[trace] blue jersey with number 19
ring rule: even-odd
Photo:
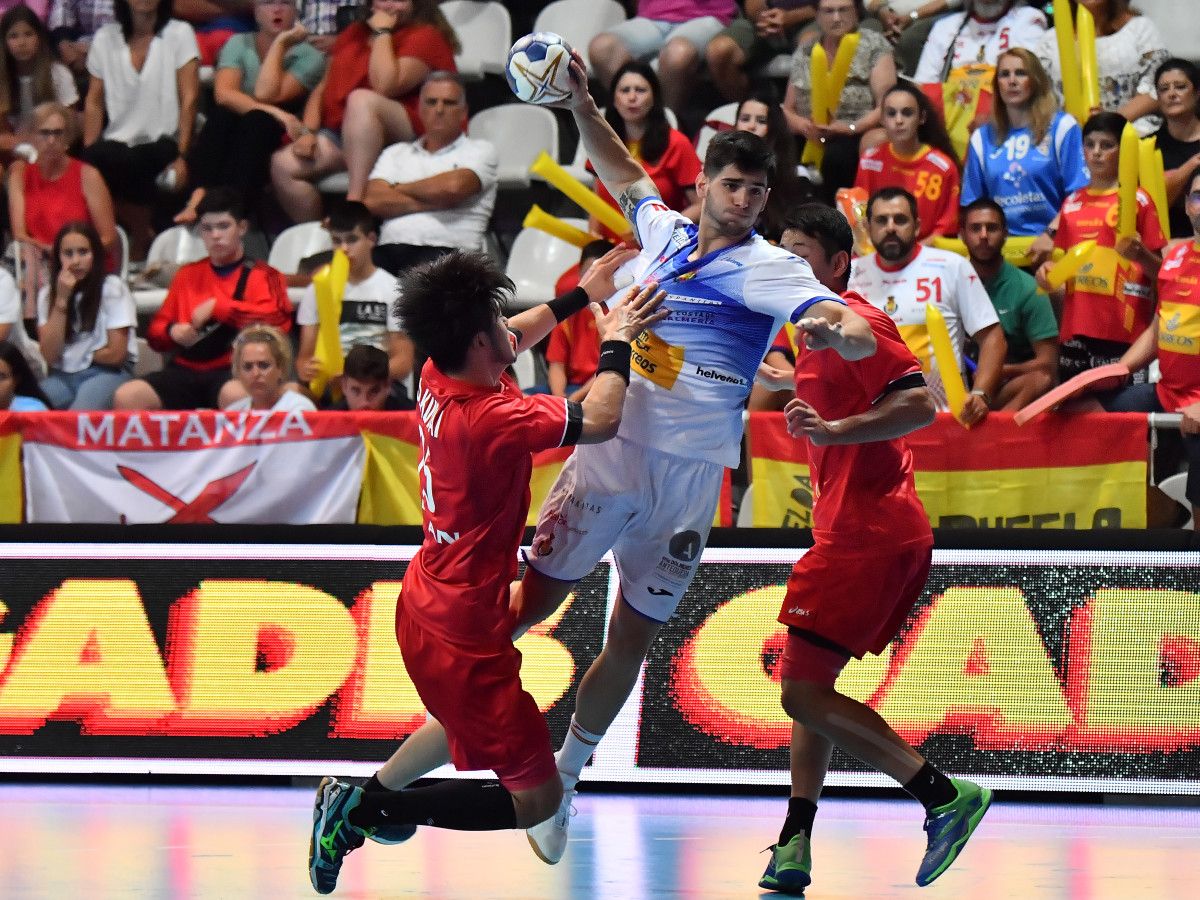
[[[742,411],[756,372],[773,337],[784,322],[799,320],[813,303],[822,300],[844,302],[815,279],[807,262],[751,232],[741,242],[690,261],[697,248],[698,227],[654,197],[641,200],[633,220],[643,252],[623,268],[639,284],[656,281],[665,292],[669,316],[634,342],[630,385],[619,433],[622,438],[675,455],[706,460],[732,467],[738,464],[742,431]]]

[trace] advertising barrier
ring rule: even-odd
[[[9,772],[320,774],[369,774],[425,715],[404,670],[392,631],[395,603],[412,546],[330,544],[6,543],[0,554],[0,767]],[[870,704],[940,768],[1008,787],[1195,795],[1200,787],[1200,554],[1185,551],[937,550],[929,585],[899,637],[883,656],[851,663],[838,686]],[[785,784],[789,724],[779,705],[778,667],[785,633],[775,620],[788,573],[801,548],[709,549],[676,618],[664,626],[633,696],[609,731],[586,777],[619,782]],[[608,611],[616,596],[615,569],[606,561],[581,582],[560,612],[521,639],[523,679],[547,714],[556,740],[566,729],[579,679],[601,646]],[[888,781],[839,753],[832,764],[831,785],[883,785]]]

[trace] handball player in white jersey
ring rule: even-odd
[[[583,66],[577,56],[570,65],[574,91],[567,101],[594,169],[632,224],[643,251],[622,270],[637,283],[656,281],[667,295],[668,317],[635,341],[622,425],[617,437],[606,444],[579,448],[569,459],[543,507],[523,580],[512,592],[522,630],[548,616],[611,549],[621,584],[604,648],[583,677],[568,736],[556,757],[565,792],[557,814],[527,832],[535,853],[547,863],[557,863],[565,851],[572,801],[581,770],[634,688],[646,654],[661,625],[670,618],[693,577],[716,510],[725,467],[738,465],[744,403],[770,342],[785,321],[794,322],[810,346],[853,360],[873,355],[876,343],[868,323],[815,278],[806,261],[770,244],[752,230],[767,201],[775,161],[767,143],[747,132],[729,131],[712,138],[696,186],[702,209],[698,225],[663,205],[653,183],[605,121],[587,90]],[[376,775],[385,788],[397,790],[449,759],[440,727],[432,720],[412,735]]]

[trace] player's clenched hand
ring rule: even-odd
[[[611,250],[591,265],[578,284],[587,294],[589,301],[596,302],[605,300],[613,295],[622,285],[617,285],[614,280],[615,274],[619,268],[638,254],[638,249],[629,247],[620,246]]]
[[[831,323],[823,317],[806,317],[799,320],[796,324],[796,329],[805,333],[805,344],[809,349],[816,350],[836,348],[844,342],[841,322]]]
[[[807,438],[815,445],[821,446],[836,443],[836,423],[826,422],[811,405],[798,398],[792,398],[784,408],[788,434],[795,438]]]
[[[565,99],[552,103],[541,104],[553,108],[561,108],[571,110],[583,110],[590,104],[594,105],[594,101],[589,92],[586,65],[580,52],[572,48],[568,72],[571,89],[571,95]]]
[[[666,294],[658,289],[657,282],[651,282],[640,288],[630,288],[625,300],[606,313],[597,303],[591,303],[591,309],[597,317],[601,341],[614,340],[630,342],[644,330],[667,316],[669,311],[661,306]]]

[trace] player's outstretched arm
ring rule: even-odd
[[[508,327],[520,335],[517,346],[517,353],[533,346],[546,337],[555,326],[590,304],[604,302],[620,288],[615,282],[616,271],[627,262],[637,256],[638,250],[631,248],[617,247],[596,260],[581,279],[577,288],[548,303],[535,306],[508,319]]]
[[[797,328],[805,333],[805,343],[811,350],[832,349],[845,359],[853,361],[872,356],[876,349],[876,341],[868,321],[843,304],[823,299],[809,307],[809,315],[795,323]]]
[[[638,203],[646,197],[657,196],[658,192],[652,181],[638,162],[634,160],[626,146],[604,119],[587,88],[586,68],[578,51],[573,51],[569,70],[573,94],[565,103],[572,113],[580,133],[580,138],[594,170],[609,192],[617,200],[623,214],[632,222]]]
[[[660,306],[666,294],[657,290],[657,283],[652,283],[640,288],[631,288],[626,299],[605,314],[596,303],[592,309],[596,313],[602,343],[600,362],[592,387],[582,404],[583,421],[578,444],[601,443],[615,436],[620,424],[623,404],[629,380],[629,368],[632,350],[630,342],[646,329],[667,316],[668,311]]]
[[[796,438],[807,438],[816,446],[853,444],[873,442],[898,438],[931,424],[936,416],[936,405],[928,389],[923,386],[891,391],[865,412],[834,421],[825,421],[812,406],[798,398],[793,398],[784,409],[789,434]]]

